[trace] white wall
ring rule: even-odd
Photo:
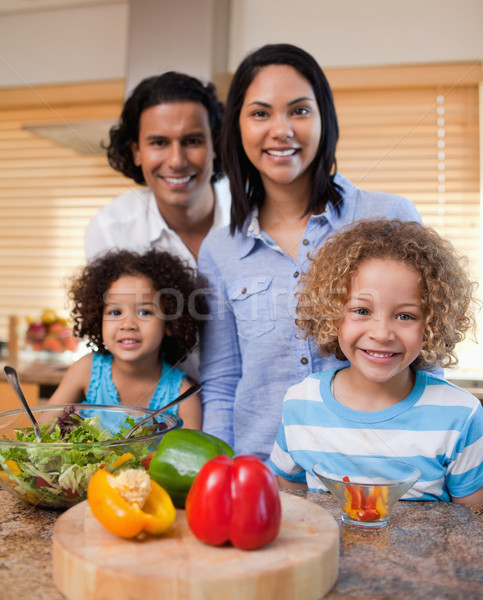
[[[127,1],[110,4],[77,6],[13,13],[0,14],[0,86],[10,86],[19,87],[25,84],[35,85],[66,82],[124,78],[126,70],[129,5]]]
[[[483,59],[483,0],[232,0],[230,36],[229,67],[232,72],[246,53],[263,44],[273,42],[290,42],[301,46],[313,54],[324,67],[331,67],[478,60]],[[121,78],[127,75],[129,8],[136,11],[136,0],[98,0],[98,4],[84,0],[64,0],[63,8],[47,3],[52,8],[0,13],[0,86],[10,86]],[[34,4],[23,1],[22,8]],[[0,0],[0,9],[8,1]],[[180,4],[184,0],[171,0]]]
[[[232,26],[230,46],[229,67],[232,72],[246,53],[266,43],[288,42],[302,47],[314,55],[323,67],[364,66],[414,63],[483,60],[483,0],[242,0],[232,0]]]

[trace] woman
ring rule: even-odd
[[[281,418],[281,405],[286,389],[315,371],[321,371],[342,364],[333,357],[321,359],[311,341],[296,337],[294,295],[302,271],[307,270],[309,251],[319,248],[331,234],[354,221],[365,218],[382,217],[421,222],[421,217],[408,199],[393,195],[361,191],[336,171],[335,149],[338,138],[338,125],[331,90],[319,65],[308,53],[290,44],[265,45],[244,59],[235,73],[226,102],[221,141],[222,160],[230,182],[232,201],[230,226],[211,233],[202,244],[198,265],[199,273],[208,280],[211,319],[203,325],[201,341],[201,367],[203,391],[204,430],[220,437],[233,445],[237,454],[255,454],[264,460],[268,459]]]

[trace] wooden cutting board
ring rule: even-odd
[[[281,492],[282,506],[282,524],[278,537],[270,544],[254,551],[243,551],[230,546],[216,547],[207,545],[197,540],[189,529],[184,510],[177,510],[176,522],[163,537],[149,537],[142,540],[125,540],[110,533],[94,518],[86,500],[61,515],[55,525],[53,535],[53,576],[57,587],[70,600],[318,600],[328,592],[337,580],[339,552],[339,530],[335,519],[323,508],[302,498]]]

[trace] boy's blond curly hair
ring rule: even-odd
[[[481,305],[475,294],[477,284],[468,278],[465,259],[458,257],[451,243],[445,240],[434,230],[413,222],[382,219],[370,221],[361,221],[329,238],[322,248],[312,257],[309,271],[303,274],[296,296],[298,301],[296,324],[306,339],[310,335],[317,345],[322,356],[333,354],[340,360],[346,359],[338,343],[338,329],[353,276],[362,262],[371,259],[392,259],[400,262],[419,273],[422,287],[422,306],[424,317],[424,327],[422,349],[412,366],[419,369],[427,369],[438,365],[444,367],[457,365],[457,359],[454,353],[455,345],[463,339],[468,331],[475,333],[475,321],[473,307]]]

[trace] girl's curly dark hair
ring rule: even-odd
[[[455,345],[464,339],[468,331],[475,332],[475,320],[472,308],[481,304],[475,295],[477,284],[469,280],[463,258],[458,257],[452,245],[434,230],[413,222],[381,219],[372,221],[362,221],[329,238],[322,248],[311,258],[312,263],[307,273],[303,274],[297,296],[298,300],[296,324],[305,337],[312,336],[322,356],[333,354],[340,360],[346,359],[338,343],[338,329],[353,276],[362,262],[371,259],[391,259],[401,262],[419,274],[422,287],[422,305],[424,316],[424,327],[422,349],[413,364],[414,368],[429,369],[436,365],[444,367],[456,365],[457,361],[454,351]]]
[[[79,276],[73,278],[69,292],[69,297],[73,304],[71,315],[74,321],[74,334],[79,337],[88,336],[88,346],[102,354],[110,354],[103,344],[102,327],[105,294],[113,283],[123,276],[141,275],[151,280],[155,290],[166,292],[159,295],[162,311],[169,321],[169,335],[165,333],[159,354],[168,363],[172,365],[184,359],[197,343],[199,322],[208,314],[206,299],[196,282],[194,271],[183,263],[180,259],[164,251],[152,249],[143,254],[126,250],[112,251],[88,263],[83,269]]]
[[[204,84],[198,79],[182,73],[170,71],[160,75],[149,77],[141,81],[135,88],[125,102],[119,121],[110,129],[110,142],[107,148],[108,161],[111,167],[132,179],[139,184],[146,184],[141,166],[135,165],[131,147],[133,142],[138,144],[141,113],[151,107],[159,104],[181,102],[199,102],[207,109],[215,157],[213,164],[212,183],[217,182],[223,175],[219,147],[219,141],[223,108],[222,103],[218,100],[215,87],[213,83]]]

